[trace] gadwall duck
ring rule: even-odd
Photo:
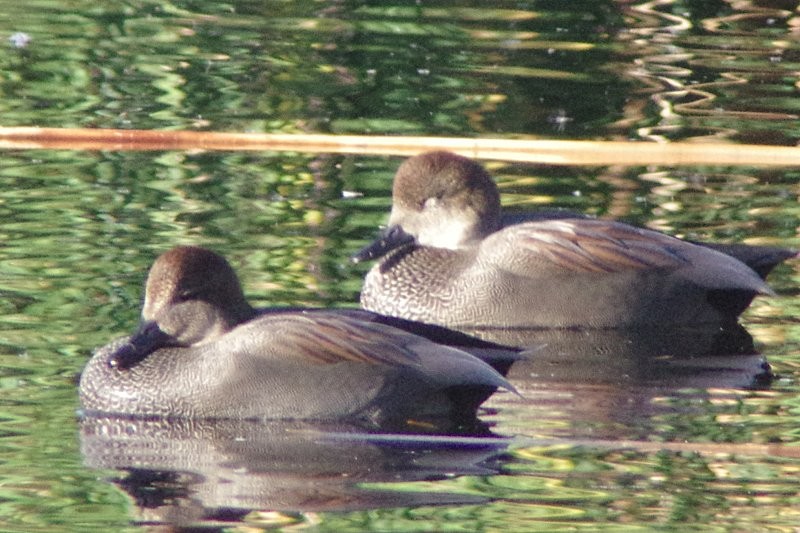
[[[234,270],[222,256],[200,247],[180,246],[158,257],[148,274],[140,328],[130,337],[119,339],[97,350],[83,371],[79,384],[81,406],[88,414],[103,413],[162,417],[260,419],[350,419],[374,423],[418,416],[446,416],[473,411],[499,387],[513,391],[513,387],[487,363],[461,350],[435,343],[423,337],[375,321],[360,320],[357,313],[317,310],[287,310],[266,313],[252,308],[246,300]]]
[[[503,226],[498,188],[481,165],[450,152],[429,152],[408,159],[397,169],[392,192],[393,203],[388,227],[376,241],[354,256],[354,262],[380,258],[367,274],[361,294],[362,307],[373,312],[465,330],[477,328],[620,328],[641,325],[667,326],[728,324],[735,321],[756,295],[773,294],[762,277],[795,252],[778,248],[737,245],[698,245],[657,232],[617,222],[570,215],[545,215],[520,223]]]

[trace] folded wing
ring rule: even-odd
[[[671,273],[709,289],[739,289],[767,294],[772,293],[765,282],[749,267],[740,261],[723,253],[657,232],[616,222],[590,219],[562,219],[530,222],[509,226],[489,236],[481,245],[481,259],[522,277],[591,274],[611,274],[637,271]]]

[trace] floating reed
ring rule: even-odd
[[[590,141],[571,141],[526,139],[335,135],[317,134],[280,134],[68,128],[0,127],[0,149],[59,149],[82,150],[160,150],[253,151],[411,156],[423,151],[436,149],[449,150],[474,159],[489,159],[559,165],[621,165],[634,166],[651,165],[668,166],[691,165],[800,166],[800,148],[795,147],[717,143]]]

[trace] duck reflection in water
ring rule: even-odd
[[[418,490],[393,490],[390,484],[378,489],[369,485],[448,479],[463,475],[488,476],[498,472],[510,443],[509,439],[378,434],[365,432],[361,427],[343,423],[185,419],[150,419],[107,416],[88,416],[81,421],[81,448],[86,465],[98,469],[116,469],[124,472],[112,481],[131,495],[136,508],[136,520],[141,523],[183,526],[231,526],[252,511],[287,511],[283,518],[300,520],[287,513],[314,511],[347,511],[379,508],[486,503],[487,497],[471,492]]]

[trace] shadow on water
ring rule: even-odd
[[[487,497],[467,492],[431,492],[373,489],[363,484],[388,482],[429,481],[464,475],[490,475],[498,472],[498,464],[510,441],[500,437],[446,436],[418,434],[373,434],[352,426],[280,422],[261,423],[249,421],[155,420],[107,417],[85,417],[80,424],[81,447],[86,465],[94,468],[122,470],[123,475],[109,480],[129,494],[136,508],[138,523],[187,525],[240,520],[252,510],[287,511],[340,511],[425,505],[475,504],[487,501]]]
[[[768,384],[771,376],[768,363],[755,349],[751,335],[738,323],[722,328],[638,328],[634,330],[535,330],[513,329],[475,330],[468,332],[482,339],[510,346],[516,346],[529,349],[530,356],[514,364],[510,374],[511,379],[537,380],[542,382],[585,383],[668,386],[676,388],[699,387],[749,387]]]
[[[771,368],[765,357],[757,353],[751,336],[743,326],[733,324],[724,328],[644,328],[633,330],[539,330],[486,330],[470,332],[484,339],[511,345],[531,347],[530,356],[514,364],[507,376],[521,395],[497,394],[488,404],[504,413],[498,428],[504,433],[564,439],[596,438],[609,440],[671,438],[664,418],[676,418],[708,408],[702,406],[720,390],[733,398],[749,390],[767,388],[773,380]]]

